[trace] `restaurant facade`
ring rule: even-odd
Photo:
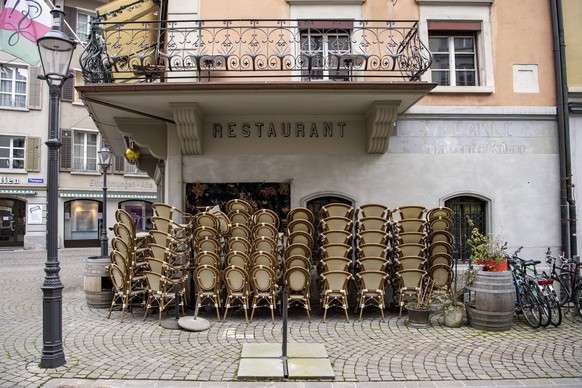
[[[139,150],[139,166],[153,178],[159,190],[159,200],[191,211],[234,196],[252,200],[283,213],[300,205],[316,211],[325,203],[339,201],[355,206],[378,202],[393,209],[402,205],[447,206],[454,209],[458,259],[465,260],[466,217],[477,220],[481,229],[508,241],[510,248],[524,246],[524,256],[541,257],[548,246],[556,250],[572,245],[560,176],[563,150],[556,110],[556,80],[554,71],[551,6],[537,2],[524,6],[499,0],[397,0],[341,0],[319,1],[298,0],[213,2],[160,1],[113,2],[97,10],[93,40],[79,59],[85,82],[75,87],[95,124],[116,155],[123,156],[127,150]],[[515,19],[514,15],[526,12],[528,17]]]

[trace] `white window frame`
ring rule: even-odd
[[[322,42],[322,46],[320,50],[315,50],[314,52],[324,64],[322,67],[312,65],[311,72],[320,71],[321,75],[314,76],[308,72],[307,63],[302,71],[302,79],[312,81],[327,81],[331,80],[342,81],[349,81],[350,73],[348,69],[340,68],[338,75],[332,73],[338,70],[333,70],[330,61],[334,56],[351,54],[351,34],[336,32],[333,28],[328,30],[321,28],[315,28],[315,32],[311,32],[307,29],[304,35],[303,31],[300,38],[301,44],[300,51],[304,53],[303,47],[304,37],[306,37],[310,40],[314,39],[321,38]],[[334,41],[338,42],[346,38],[346,42],[348,46],[347,50],[332,50],[329,46]]]
[[[9,109],[28,109],[28,103],[29,95],[28,97],[29,81],[29,70],[27,67],[17,66],[13,66],[2,64],[0,71],[0,84],[3,82],[10,82],[11,86],[9,91],[4,92],[0,86],[0,108]],[[16,96],[24,96],[24,102],[22,106],[16,106],[15,104]],[[10,105],[2,105],[2,100],[1,96],[5,95],[9,95],[10,101]],[[16,88],[17,83],[24,83],[24,93],[17,93]],[[20,80],[16,79],[18,73],[23,71],[25,74],[25,80]],[[13,70],[12,76],[9,79],[6,75],[5,68]]]
[[[78,8],[76,18],[77,18],[76,23],[76,29],[75,33],[81,42],[86,43],[90,40],[91,27],[91,22],[95,17],[95,15],[88,11],[83,10]],[[80,18],[82,16],[87,16],[87,23],[81,23]]]
[[[442,38],[447,40],[447,52],[449,68],[447,69],[430,69],[431,74],[431,78],[434,72],[447,73],[449,74],[449,85],[441,85],[444,86],[478,86],[480,82],[478,75],[478,64],[477,57],[476,38],[475,33],[470,31],[466,32],[462,32],[459,34],[454,34],[443,32],[430,33],[429,38]],[[472,53],[464,52],[459,52],[455,51],[455,39],[462,38],[466,39],[469,38],[473,41],[473,47],[472,56],[474,68],[472,69],[461,69],[457,67],[456,62],[457,55],[467,55]],[[475,85],[458,85],[457,72],[463,71],[475,73],[474,74]],[[446,53],[440,52],[437,54],[444,56]],[[433,51],[433,60],[436,55]]]
[[[9,154],[7,158],[0,158],[0,171],[14,171],[21,172],[25,171],[26,165],[26,145],[27,145],[25,136],[5,135],[0,135],[1,137],[10,138],[10,145],[6,147],[0,146],[0,149],[7,149]],[[19,159],[22,163],[22,168],[14,167],[13,168],[14,162]],[[17,147],[13,144],[16,140],[21,141],[24,143],[23,147]],[[16,150],[22,150],[22,157],[15,157],[14,154]],[[9,161],[8,162],[9,166],[5,166],[5,160]]]
[[[438,86],[430,93],[494,93],[495,89],[493,66],[492,32],[491,28],[490,5],[493,1],[487,1],[471,2],[466,0],[462,1],[457,1],[454,5],[448,4],[452,1],[445,1],[443,6],[440,2],[425,1],[417,0],[420,5],[420,10],[419,33],[421,40],[428,45],[429,37],[428,20],[440,20],[449,22],[458,21],[479,21],[481,24],[481,31],[476,31],[475,42],[477,54],[477,77],[479,84],[476,86]],[[421,77],[421,81],[432,82],[430,69]]]
[[[129,163],[125,160],[124,167],[124,175],[139,176],[143,176],[148,174],[144,171],[140,170],[137,164],[138,163]]]
[[[92,131],[73,129],[72,156],[72,171],[77,172],[99,173],[98,158],[97,153],[100,140],[97,131]],[[95,135],[94,156],[89,154],[93,146],[88,143],[88,137]],[[83,136],[82,142],[77,141],[78,134]],[[80,156],[78,150],[82,151]]]

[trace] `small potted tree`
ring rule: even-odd
[[[429,293],[428,287],[423,287],[419,296],[418,301],[409,302],[405,305],[408,312],[408,323],[412,326],[421,327],[429,325],[430,318],[431,304],[432,306],[431,299]]]
[[[468,223],[472,228],[470,238],[466,241],[471,250],[470,261],[475,264],[483,266],[483,270],[497,272],[507,271],[507,263],[506,256],[507,244],[502,241],[499,235],[495,237],[483,235],[474,225],[474,222],[468,218]]]

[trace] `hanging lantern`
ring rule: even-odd
[[[126,149],[125,154],[126,157],[128,161],[133,162],[137,161],[140,158],[141,154],[140,149],[135,146],[131,146]]]

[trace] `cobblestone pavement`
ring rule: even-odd
[[[220,387],[275,386],[271,383],[252,384],[236,382],[239,357],[244,343],[261,342],[280,343],[282,339],[282,322],[280,318],[272,325],[268,311],[260,311],[251,324],[245,324],[243,312],[230,313],[226,322],[217,322],[213,311],[201,311],[200,315],[212,322],[209,330],[196,333],[158,327],[156,312],[142,322],[143,310],[137,309],[121,323],[119,311],[113,311],[111,319],[107,319],[107,309],[92,309],[87,306],[83,286],[86,257],[100,254],[98,249],[60,249],[61,278],[65,287],[63,293],[63,333],[66,365],[55,369],[42,369],[38,367],[42,345],[42,293],[40,287],[44,277],[45,251],[0,251],[0,289],[2,293],[0,315],[0,342],[3,350],[0,354],[0,386],[52,387],[93,386],[179,386]],[[412,328],[393,311],[387,313],[385,322],[380,321],[378,310],[365,311],[363,320],[359,321],[353,312],[350,322],[346,322],[341,311],[330,313],[325,323],[317,308],[312,315],[312,323],[308,322],[302,310],[290,310],[288,329],[290,342],[321,343],[325,345],[336,376],[334,383],[279,383],[275,385],[290,387],[381,387],[508,386],[582,386],[582,320],[569,314],[559,328],[531,329],[516,319],[512,330],[498,333],[479,331],[466,326],[453,330],[442,325],[442,317],[434,315],[428,328]]]

